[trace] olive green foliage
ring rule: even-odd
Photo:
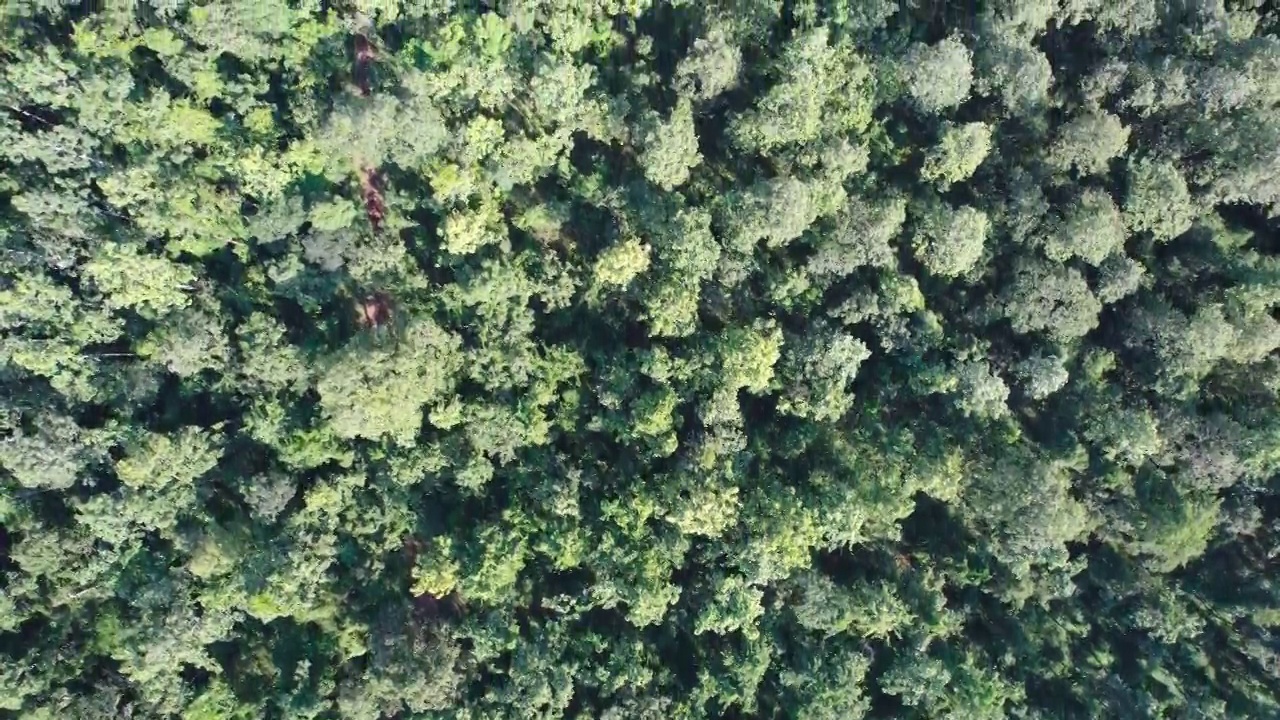
[[[956,37],[947,37],[931,45],[918,41],[910,47],[903,58],[907,90],[920,109],[929,113],[939,113],[947,111],[964,102],[968,97],[973,84],[972,50]]]
[[[921,202],[922,209],[913,243],[917,259],[932,274],[947,277],[962,275],[975,267],[981,258],[990,227],[989,218],[983,211],[970,206],[952,207],[942,202],[934,201],[928,204]]]
[[[974,173],[990,151],[992,132],[990,127],[983,123],[968,123],[960,126],[949,125],[945,126],[939,143],[926,152],[922,174],[925,180],[937,181],[944,185],[967,179]]]
[[[1062,172],[1073,168],[1081,174],[1095,174],[1105,171],[1111,159],[1123,155],[1130,136],[1130,130],[1124,127],[1117,116],[1103,112],[1082,115],[1061,126],[1050,148],[1050,163]]]
[[[1260,1],[986,0],[980,2],[591,0],[108,1],[10,0],[0,22],[0,717],[23,719],[525,720],[1279,718],[1280,394],[1280,13]]]
[[[1076,256],[1089,265],[1098,266],[1103,264],[1107,259],[1122,251],[1126,236],[1126,231],[1122,215],[1107,192],[1088,188],[1075,200],[1066,206],[1061,217],[1052,227],[1044,242],[1044,251],[1049,258],[1058,262],[1065,262]]]
[[[666,190],[671,190],[683,184],[689,179],[690,171],[701,162],[694,125],[692,107],[688,99],[681,99],[666,123],[656,119],[651,119],[640,141],[643,150],[639,160],[648,180]]]

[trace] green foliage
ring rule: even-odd
[[[854,400],[849,387],[855,378],[860,365],[871,356],[870,350],[859,340],[848,335],[832,333],[810,338],[807,342],[788,343],[783,373],[784,381],[788,387],[779,404],[779,411],[821,421],[836,420],[852,407]]]
[[[195,375],[203,370],[220,370],[230,359],[230,350],[226,335],[217,316],[211,312],[187,309],[172,314],[166,320],[165,325],[155,330],[137,344],[138,353],[163,365],[170,372],[183,377]]]
[[[1054,356],[1047,357],[1035,356],[1018,363],[1017,372],[1025,380],[1025,390],[1033,399],[1041,400],[1051,395],[1066,385],[1071,373],[1062,365],[1062,360]]]
[[[833,220],[833,227],[816,240],[816,250],[808,264],[809,273],[819,276],[846,276],[862,266],[891,267],[895,262],[895,252],[892,242],[905,224],[907,203],[901,198],[866,198],[852,200]]]
[[[881,687],[885,693],[899,697],[904,705],[915,708],[928,708],[940,702],[945,695],[952,676],[945,662],[917,653],[906,653],[894,658],[894,663],[880,678]]]
[[[812,31],[786,43],[777,61],[775,72],[777,79],[751,110],[734,120],[729,129],[736,145],[745,151],[768,154],[783,147],[815,142],[819,139],[864,130],[871,120],[871,100],[869,91],[870,70],[846,44],[832,45],[825,31]]]
[[[42,413],[32,418],[33,430],[29,433],[18,429],[0,445],[0,461],[19,486],[27,488],[43,488],[51,490],[64,490],[73,486],[81,472],[85,471],[91,463],[102,460],[102,448],[97,440],[98,433],[82,428],[71,418],[51,413]]]
[[[648,247],[633,239],[612,247],[601,254],[593,269],[593,276],[597,283],[608,286],[625,286],[647,269],[650,263],[650,253]]]
[[[1063,125],[1049,148],[1049,163],[1061,172],[1074,169],[1083,175],[1097,174],[1105,171],[1111,159],[1123,155],[1130,136],[1130,130],[1122,125],[1118,117],[1106,112],[1084,114]]]
[[[1213,496],[1192,490],[1182,491],[1172,485],[1169,479],[1154,474],[1142,478],[1138,496],[1143,504],[1133,535],[1125,540],[1135,553],[1152,557],[1152,568],[1158,572],[1171,572],[1203,554],[1220,516],[1220,501]]]
[[[903,72],[906,78],[907,91],[920,109],[928,113],[939,113],[953,108],[966,100],[973,84],[971,51],[956,37],[948,37],[932,45],[917,43],[911,46],[903,59]]]
[[[1042,332],[1060,341],[1070,341],[1084,335],[1097,326],[1101,305],[1092,293],[1084,277],[1074,268],[1028,261],[1017,266],[1002,299],[1004,314],[1011,322],[1013,330],[1018,333]]]
[[[340,350],[331,360],[315,386],[326,416],[337,436],[344,438],[390,439],[404,446],[413,443],[421,424],[424,406],[446,396],[456,377],[461,361],[459,340],[428,320],[416,320],[403,330],[401,335],[383,343],[370,345],[357,340]]]
[[[811,186],[796,178],[780,178],[754,184],[744,191],[729,195],[725,198],[722,221],[727,248],[741,255],[749,255],[762,239],[772,246],[786,245],[800,237],[818,217],[821,211]]]
[[[1045,254],[1051,259],[1062,263],[1076,256],[1093,266],[1102,265],[1106,259],[1122,250],[1126,235],[1124,220],[1118,208],[1107,193],[1091,189],[1085,191],[1066,208],[1061,219],[1052,230],[1044,244]]]
[[[804,668],[786,671],[780,678],[781,684],[795,696],[787,702],[795,717],[807,720],[830,720],[845,719],[856,720],[866,717],[871,708],[871,699],[865,693],[863,682],[871,666],[865,655],[842,649],[837,653],[814,657]]]
[[[984,123],[969,123],[958,126],[948,124],[944,128],[939,143],[926,152],[921,176],[926,180],[937,182],[945,186],[971,177],[990,151],[992,132],[990,127]]]
[[[216,466],[220,453],[215,440],[208,435],[193,428],[189,428],[175,438],[168,435],[150,435],[116,464],[116,474],[125,485],[132,488],[154,488],[161,489],[172,484],[189,484],[209,470]]]
[[[1050,90],[1054,79],[1049,59],[1039,48],[1019,41],[1005,41],[1001,40],[980,45],[974,57],[976,72],[974,86],[976,91],[983,94],[996,95],[1009,112],[1020,115],[1032,115],[1041,110],[1049,102]]]
[[[965,274],[976,266],[981,258],[990,227],[988,216],[982,211],[969,206],[954,208],[942,203],[935,202],[927,205],[916,222],[914,249],[921,264],[932,274],[944,277],[953,277]]]
[[[732,43],[721,30],[715,29],[705,36],[694,41],[689,53],[681,60],[677,69],[677,87],[684,94],[697,101],[708,101],[737,85],[742,67],[742,51]]]
[[[851,588],[839,587],[823,575],[815,574],[803,577],[799,582],[802,596],[794,608],[797,622],[806,629],[819,632],[829,637],[849,632],[858,637],[882,638],[895,634],[912,621],[912,614],[895,592],[892,585],[886,583],[872,584],[860,583]]]
[[[642,150],[639,160],[648,179],[665,190],[672,190],[688,181],[690,170],[701,162],[693,119],[692,105],[686,100],[681,100],[673,110],[667,121],[653,119],[644,131],[640,144]]]
[[[661,272],[655,273],[646,290],[643,315],[655,336],[685,336],[694,332],[703,283],[714,273],[721,256],[721,248],[712,233],[710,213],[689,210],[678,210],[670,218],[663,218],[660,226],[654,230],[657,261]]]
[[[84,276],[105,296],[104,303],[110,309],[133,309],[140,313],[155,316],[186,305],[188,301],[187,293],[195,279],[194,273],[186,266],[140,251],[137,247],[106,243],[83,268]]]
[[[1280,593],[1270,571],[1280,543],[1280,267],[1275,218],[1280,192],[1280,23],[1265,3],[1131,0],[992,0],[982,3],[623,0],[80,3],[30,0],[5,5],[0,113],[0,713],[19,718],[429,718],[776,719],[1277,718]]]
[[[728,576],[716,582],[712,591],[714,595],[710,603],[699,615],[694,624],[694,634],[700,634],[710,632],[721,634],[742,631],[752,635],[757,632],[754,625],[764,612],[762,604],[763,592],[759,589],[751,586],[740,576]]]
[[[965,361],[956,368],[954,380],[957,407],[967,416],[973,416],[983,418],[1000,418],[1008,413],[1006,402],[1009,390],[1002,378],[992,372],[988,364],[982,361]]]
[[[1132,164],[1129,171],[1128,192],[1125,202],[1126,218],[1130,227],[1137,232],[1149,232],[1159,241],[1168,241],[1189,229],[1196,216],[1196,212],[1186,183],[1178,169],[1170,163],[1144,159]]]

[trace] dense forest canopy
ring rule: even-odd
[[[573,720],[1280,718],[1280,234],[1280,15],[1264,0],[502,0],[3,0],[0,68],[0,716],[19,718]]]

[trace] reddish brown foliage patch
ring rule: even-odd
[[[376,50],[369,41],[367,37],[362,34],[357,34],[354,39],[355,63],[354,61],[353,75],[362,95],[368,97],[371,92],[372,63],[378,58]]]
[[[391,299],[381,292],[375,292],[357,303],[357,319],[360,325],[367,328],[379,328],[385,326],[392,320],[393,310]]]
[[[465,605],[456,592],[452,592],[446,596],[439,598],[426,594],[415,596],[413,601],[415,613],[421,620],[429,620],[442,617],[452,619],[460,618],[465,612]]]
[[[381,177],[376,169],[365,166],[359,171],[362,198],[364,203],[367,217],[374,231],[380,231],[386,212],[385,202],[381,190]]]

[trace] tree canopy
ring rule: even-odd
[[[1280,718],[1280,15],[1262,1],[980,0],[976,3],[782,0],[258,0],[7,1],[0,17],[0,718],[530,720]]]

